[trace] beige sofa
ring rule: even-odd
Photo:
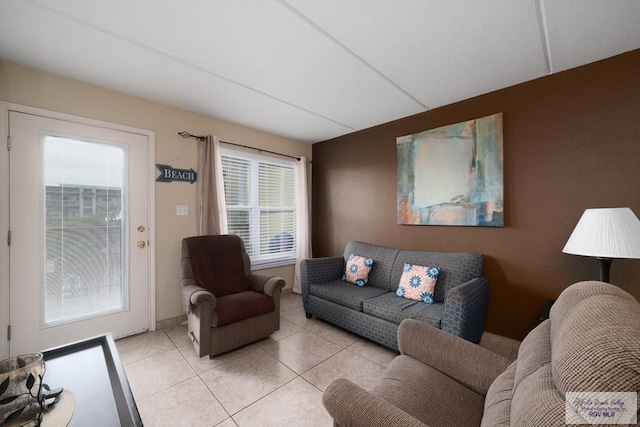
[[[567,288],[552,307],[549,318],[529,333],[520,346],[517,360],[510,364],[508,360],[481,347],[421,322],[404,319],[397,333],[401,355],[395,358],[372,389],[368,392],[344,379],[335,380],[323,394],[323,403],[333,418],[336,426],[462,426],[533,426],[565,426],[565,392],[638,392],[640,388],[640,305],[634,297],[614,285],[598,282],[581,282]]]

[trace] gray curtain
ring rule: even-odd
[[[204,141],[198,140],[198,162],[197,199],[197,231],[198,235],[208,235],[227,234],[227,226],[226,205],[224,197],[224,186],[220,153],[220,145],[218,136],[208,135]]]

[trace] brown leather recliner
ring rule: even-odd
[[[220,354],[259,340],[268,336],[279,329],[280,317],[280,293],[285,284],[283,278],[260,275],[251,273],[251,263],[241,238],[234,235],[214,235],[184,238],[182,242],[181,274],[183,309],[187,315],[189,336],[199,357],[206,355],[212,356]]]

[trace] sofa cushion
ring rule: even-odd
[[[396,295],[409,299],[424,302],[429,304],[433,303],[434,291],[440,271],[439,267],[420,266],[405,262],[403,274],[402,274]]]
[[[513,389],[517,388],[520,382],[539,369],[543,366],[551,363],[551,344],[549,335],[550,331],[550,322],[543,322],[531,331],[525,338],[520,345],[518,352],[518,356],[514,380]]]
[[[388,292],[375,298],[369,299],[363,302],[363,312],[370,315],[398,324],[404,319],[402,312],[403,309],[416,304],[418,302],[399,297],[393,292]]]
[[[507,427],[511,425],[510,421],[511,401],[513,391],[514,377],[516,369],[516,364],[512,363],[504,372],[497,377],[491,385],[487,393],[484,405],[484,412],[481,427]]]
[[[483,276],[483,255],[476,253],[407,251],[399,251],[391,273],[390,282],[396,285],[398,284],[402,275],[405,262],[425,266],[438,266],[441,270],[434,292],[436,302],[443,302],[446,294],[452,287],[462,284],[474,278]]]
[[[353,254],[351,254],[346,263],[345,272],[342,278],[342,280],[362,287],[367,283],[369,274],[374,262],[371,258],[367,258]]]
[[[484,406],[484,412],[481,427],[504,427],[513,425],[524,426],[547,426],[564,425],[564,397],[554,388],[549,360],[550,353],[548,339],[548,322],[544,322],[530,333],[520,347],[518,359],[493,381],[487,393]]]
[[[356,241],[349,241],[345,248],[344,256],[345,262],[351,254],[358,254],[374,260],[375,266],[371,271],[368,278],[368,286],[373,286],[391,291],[396,291],[398,280],[391,282],[391,272],[399,250]]]
[[[363,301],[387,293],[387,290],[371,286],[367,286],[361,287],[346,283],[341,280],[335,280],[316,284],[310,287],[310,294],[346,307],[359,311],[363,311]]]
[[[600,282],[583,282],[574,285],[564,291],[553,306],[550,313],[551,360],[554,376],[553,380],[559,392],[591,390],[600,391],[631,391],[640,390],[640,335],[637,330],[640,323],[640,311],[637,300],[631,295],[614,285]]]
[[[439,303],[433,304],[425,304],[422,302],[410,300],[398,296],[393,292],[389,292],[382,295],[367,300],[363,302],[363,311],[367,314],[398,324],[404,319],[413,319],[425,322],[434,326],[440,328],[443,312],[443,304]]]
[[[515,426],[561,426],[565,425],[565,396],[556,389],[554,384],[552,372],[551,364],[546,364],[520,381],[518,385],[512,392],[512,397],[510,411],[510,425]]]
[[[372,394],[380,397],[430,426],[466,427],[480,424],[482,416],[484,397],[478,394],[437,370],[409,356],[401,355],[393,359],[372,390]]]
[[[413,305],[405,308],[402,313],[403,313],[404,318],[412,319],[424,322],[432,325],[440,329],[444,310],[444,304],[442,303],[425,304],[421,302],[417,302]]]
[[[215,312],[217,315],[217,325],[211,326],[222,326],[258,316],[259,315],[273,312],[275,309],[275,303],[272,297],[264,294],[252,291],[247,291],[228,295],[217,298],[217,305]]]

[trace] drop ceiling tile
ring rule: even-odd
[[[420,112],[425,108],[323,33],[277,1],[242,2],[234,1],[194,1],[181,3],[179,8],[170,0],[132,2],[128,1],[116,1],[40,0],[42,5],[78,19],[90,25],[186,62],[232,81],[349,127],[359,129]]]
[[[241,86],[229,82],[205,71],[104,33],[43,10],[26,2],[0,5],[0,57],[39,69],[45,69],[54,73],[193,111],[284,136],[308,142],[315,142],[354,131],[349,128]]]
[[[0,0],[0,57],[8,60],[292,138],[313,142],[330,138],[543,76],[551,72],[567,69],[640,47],[638,27],[640,2],[636,0],[519,0],[447,1],[425,0],[246,0],[190,0],[178,3],[168,0]],[[550,60],[545,50],[548,39]]]
[[[551,62],[554,72],[562,71],[619,54],[640,47],[640,0],[620,0],[612,1],[590,0],[570,0],[554,1],[542,0],[549,35],[550,45]]]
[[[284,0],[290,5],[317,24],[429,107],[441,106],[542,76],[548,73],[536,10],[536,3],[532,0],[522,1],[502,0],[480,1],[438,1],[410,0],[398,2],[383,0],[322,0]]]

